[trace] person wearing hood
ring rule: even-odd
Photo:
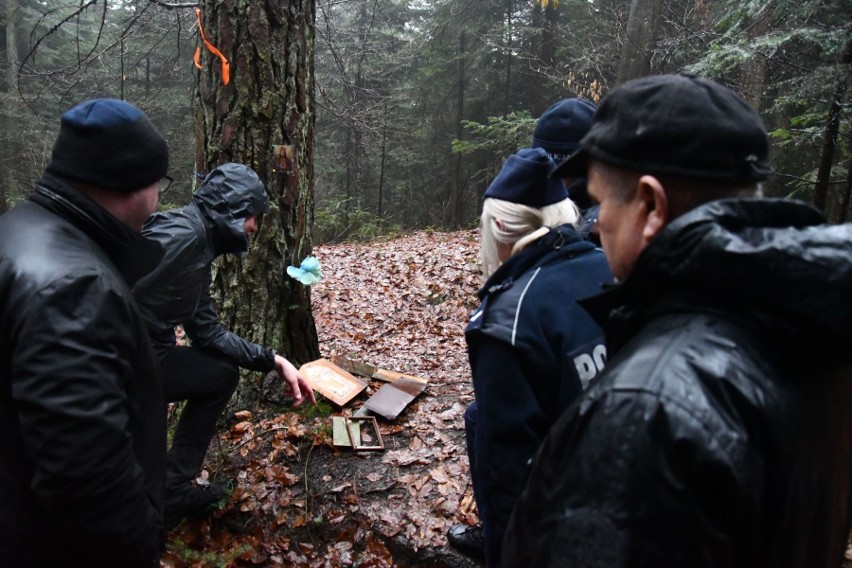
[[[488,279],[479,293],[480,305],[471,315],[465,332],[476,400],[464,414],[472,484],[481,526],[456,525],[448,530],[448,543],[461,552],[486,561],[487,566],[499,566],[504,529],[515,501],[524,484],[529,460],[560,413],[585,389],[605,365],[606,353],[602,331],[575,300],[598,293],[612,278],[602,251],[578,235],[575,226],[580,214],[561,181],[547,177],[555,165],[542,148],[524,149],[509,157],[485,193],[481,221],[481,249],[484,272]]]
[[[706,79],[682,74],[641,78],[621,84],[604,98],[580,149],[556,169],[555,176],[588,175],[590,195],[600,202],[600,239],[618,285],[583,304],[604,327],[610,358],[602,377],[554,425],[535,458],[529,478],[510,521],[503,553],[506,567],[590,566],[831,567],[839,565],[850,529],[852,457],[852,225],[828,226],[819,211],[799,202],[758,198],[759,183],[768,176],[768,136],[757,112],[729,89]]]
[[[58,135],[44,174],[29,197],[0,217],[0,567],[158,567],[165,540],[162,518],[166,461],[166,415],[161,382],[144,321],[130,290],[135,280],[156,266],[163,254],[160,245],[140,236],[144,221],[157,206],[159,190],[168,184],[169,151],[166,141],[139,107],[117,99],[92,99],[74,106],[62,115]]]
[[[174,528],[183,518],[203,515],[230,493],[229,483],[220,482],[197,486],[192,482],[200,470],[218,418],[236,389],[240,367],[261,372],[275,371],[287,383],[298,406],[307,400],[314,404],[315,397],[307,381],[288,360],[271,349],[248,341],[225,328],[218,319],[209,293],[212,261],[223,254],[242,254],[248,251],[248,237],[258,230],[258,218],[269,210],[264,184],[252,169],[242,164],[226,163],[209,172],[195,193],[189,206],[153,214],[145,224],[143,235],[160,243],[166,254],[157,269],[139,281],[133,291],[145,317],[159,361],[167,402],[186,401],[177,425],[168,457],[166,485],[165,523],[167,529]],[[192,346],[176,346],[174,327],[182,324]]]

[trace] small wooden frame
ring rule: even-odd
[[[369,451],[384,450],[384,444],[379,429],[378,424],[374,416],[348,416],[344,418],[344,422],[353,450],[358,451]],[[372,445],[363,444],[363,425],[372,426],[378,444]],[[359,430],[357,436],[353,431],[357,425]],[[356,438],[359,440],[356,444]]]

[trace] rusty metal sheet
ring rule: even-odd
[[[403,376],[391,383],[385,384],[372,396],[365,402],[364,407],[387,419],[392,420],[396,418],[409,403],[425,390],[427,385],[417,380],[407,378]]]

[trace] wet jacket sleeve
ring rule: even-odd
[[[143,472],[134,455],[134,441],[127,428],[128,410],[127,383],[132,374],[127,358],[116,354],[135,353],[139,348],[131,333],[123,332],[132,320],[125,300],[96,274],[54,284],[29,298],[15,320],[14,372],[11,378],[11,394],[18,410],[23,445],[34,469],[32,491],[50,513],[74,529],[76,550],[90,554],[95,565],[156,566],[163,543],[162,523],[153,500],[146,492]],[[83,565],[87,558],[74,558]]]
[[[547,419],[532,389],[530,373],[534,373],[534,366],[523,360],[521,351],[486,335],[477,338],[476,361],[471,360],[478,407],[475,434],[475,452],[477,496],[479,512],[486,530],[486,542],[488,565],[498,566],[503,536],[513,506],[523,487],[530,459],[542,441],[539,432],[544,431]]]
[[[241,367],[260,372],[268,372],[274,369],[274,351],[270,349],[248,341],[228,330],[220,323],[209,294],[209,284],[202,289],[196,309],[190,320],[184,323],[186,331],[195,346],[213,349],[233,359]]]
[[[695,410],[638,391],[615,391],[583,403],[579,413],[568,413],[555,425],[535,459],[529,480],[511,519],[504,547],[504,567],[581,566],[589,567],[642,566],[668,567],[697,566],[717,567],[737,565],[732,553],[739,543],[731,543],[727,535],[749,533],[759,507],[759,495],[743,488],[760,486],[752,481],[761,465],[755,451],[750,453],[743,440],[714,438]]]

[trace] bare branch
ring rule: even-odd
[[[78,10],[68,16],[55,25],[39,38],[21,61],[18,70],[19,76],[28,59],[35,56],[35,53],[42,42],[49,36],[55,33],[66,23],[76,18],[89,7],[97,3],[97,0],[91,0],[83,5],[82,1]],[[19,83],[18,89],[21,99],[25,101],[28,107],[35,113],[35,110],[29,102],[26,102],[26,99]]]
[[[194,8],[200,6],[200,2],[174,3],[170,2],[166,2],[162,0],[148,0],[152,3],[171,10],[172,9]]]

